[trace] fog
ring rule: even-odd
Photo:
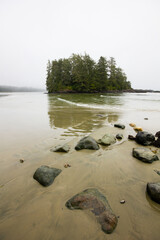
[[[132,1],[124,0],[26,0],[0,0],[0,27],[1,31],[0,46],[0,85],[27,86],[41,88],[45,88],[46,66],[48,59],[52,60],[62,58],[68,58],[73,53],[77,53],[81,54],[88,53],[91,57],[97,61],[100,56],[113,57],[116,59],[117,65],[121,67],[127,75],[128,79],[131,83],[133,88],[138,88],[160,90],[160,72],[159,68],[160,48],[160,0],[136,0]]]

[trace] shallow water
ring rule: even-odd
[[[152,170],[155,168],[160,169],[159,161],[149,165],[140,162],[131,157],[131,148],[137,144],[126,140],[128,133],[135,133],[128,123],[132,122],[146,130],[155,134],[159,130],[160,108],[160,94],[130,94],[63,94],[49,95],[41,93],[7,93],[0,97],[0,130],[1,134],[0,147],[0,238],[5,240],[14,239],[52,239],[56,240],[63,239],[100,239],[120,240],[124,239],[159,240],[160,216],[160,206],[149,199],[145,192],[146,182],[151,181],[159,181],[160,177]],[[99,224],[91,213],[67,210],[64,203],[75,194],[89,187],[96,187],[106,196],[114,212],[120,216],[118,225],[113,234],[107,235],[101,231]],[[81,137],[91,133],[97,137],[103,134],[103,128],[108,125],[112,127],[115,122],[120,122],[126,124],[125,142],[108,150],[103,148],[95,152],[87,151],[76,152],[73,147]],[[36,169],[43,164],[59,168],[63,170],[50,187],[46,188],[39,185],[32,177]],[[71,144],[71,151],[67,154],[51,153],[50,148],[58,143],[67,143]],[[71,163],[71,168],[64,169],[63,165],[67,162]],[[120,205],[119,201],[124,198],[127,204]],[[113,128],[114,133],[123,131]],[[24,163],[20,163],[19,159],[25,159]]]

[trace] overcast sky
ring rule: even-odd
[[[0,40],[0,85],[28,86],[45,88],[46,66],[48,59],[52,60],[62,58],[69,58],[73,52],[81,54],[88,53],[96,62],[100,56],[111,57],[115,58],[118,66],[122,68],[131,82],[133,88],[138,88],[160,90],[160,0],[0,0],[0,31],[1,35]]]

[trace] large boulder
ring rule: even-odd
[[[144,162],[148,163],[152,163],[154,161],[159,160],[157,155],[154,154],[151,150],[147,148],[142,148],[142,147],[140,148],[133,148],[132,154],[133,156],[134,157]]]
[[[145,146],[151,145],[155,140],[155,136],[152,134],[145,131],[141,131],[143,132],[138,132],[136,136],[136,139],[135,139],[137,143],[138,143]]]
[[[53,168],[46,166],[42,166],[36,170],[33,176],[34,179],[38,181],[41,185],[46,186],[44,187],[51,185],[56,177],[60,174],[62,170],[61,169]]]
[[[114,124],[114,127],[121,128],[121,129],[125,129],[125,125],[117,123],[118,124]]]
[[[66,202],[66,207],[72,210],[77,209],[85,210],[88,209],[95,215],[97,219],[101,226],[102,230],[106,233],[112,233],[113,231],[116,227],[118,220],[116,216],[113,212],[105,196],[100,193],[97,189],[93,188],[89,189],[87,189],[80,193],[74,196]]]
[[[148,194],[152,200],[160,204],[160,182],[156,183],[148,183],[147,186],[147,190]]]
[[[70,148],[67,144],[65,144],[61,146],[61,145],[56,146],[49,150],[52,152],[69,152]]]
[[[96,139],[91,138],[93,137],[88,136],[83,138],[78,142],[78,143],[75,148],[77,150],[85,149],[98,150],[99,148],[99,146],[95,140]]]
[[[98,143],[102,145],[110,145],[115,143],[116,142],[116,138],[111,134],[105,134],[102,138],[98,140]]]

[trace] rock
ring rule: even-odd
[[[154,135],[145,131],[141,131],[143,132],[138,132],[136,136],[136,142],[142,145],[147,146],[152,144],[155,140],[155,139]]]
[[[33,176],[34,179],[38,181],[41,185],[46,186],[47,186],[51,185],[56,177],[60,174],[62,170],[56,168],[52,168],[47,166],[41,166],[41,167],[37,169]]]
[[[159,160],[157,156],[157,155],[154,154],[150,149],[146,148],[133,148],[132,154],[133,156],[134,157],[144,162],[148,163],[152,163],[154,161]]]
[[[102,230],[106,233],[112,233],[113,231],[116,227],[118,220],[116,216],[113,212],[107,200],[104,195],[101,194],[97,189],[91,188],[92,189],[87,189],[80,193],[74,196],[69,200],[66,203],[66,207],[72,210],[77,209],[85,210],[88,209],[95,215],[97,219],[101,226]]]
[[[132,123],[128,124],[132,127],[136,127],[136,124]]]
[[[160,138],[160,131],[159,131],[155,134],[155,138],[156,137]]]
[[[121,200],[120,203],[123,204],[125,203],[125,200]]]
[[[128,135],[128,139],[131,140],[135,140],[135,137],[131,135]]]
[[[115,127],[123,129],[125,128],[125,125],[121,124],[114,124],[114,128]]]
[[[144,118],[144,120],[148,120],[148,118]]]
[[[160,182],[156,183],[147,183],[147,190],[148,194],[152,200],[160,204]]]
[[[65,164],[64,165],[65,168],[71,167],[71,165],[67,163]]]
[[[160,175],[160,170],[154,169],[155,172],[159,175]]]
[[[99,144],[104,145],[110,145],[115,143],[116,142],[116,138],[114,136],[110,134],[106,134],[101,138],[103,139],[99,139],[98,142]]]
[[[70,148],[67,144],[66,144],[62,146],[60,145],[56,146],[49,150],[52,152],[69,152]]]
[[[78,142],[78,143],[75,148],[77,150],[86,149],[97,150],[99,149],[99,145],[97,143],[92,137],[88,136],[83,138]]]
[[[117,133],[116,138],[120,140],[123,139],[123,134],[118,134]]]
[[[159,138],[153,142],[152,145],[156,147],[160,148],[160,138]]]
[[[138,132],[141,131],[142,131],[144,130],[140,127],[134,127],[134,130]]]
[[[24,163],[24,159],[20,159],[20,161],[19,159],[20,163]]]

